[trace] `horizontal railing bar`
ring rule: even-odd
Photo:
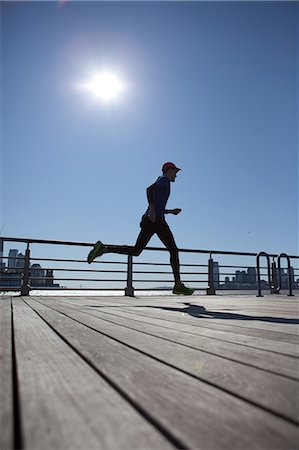
[[[157,271],[135,271],[134,269],[134,274],[172,274],[172,272],[167,272],[161,271],[155,272]],[[180,271],[180,274],[183,275],[206,275],[209,273],[205,272],[184,272]]]
[[[15,242],[33,243],[46,244],[64,245],[77,246],[85,246],[87,247],[94,246],[94,242],[90,243],[86,242],[81,242],[54,240],[33,239],[23,238],[19,238],[1,237],[0,239],[4,242],[8,241]],[[244,256],[255,256],[260,252],[242,252],[230,251],[210,250],[188,249],[181,248],[179,251],[189,253],[217,254],[229,255]],[[156,251],[169,251],[165,248],[157,247],[146,247],[145,250]],[[291,258],[299,259],[299,256],[295,255],[287,255]],[[279,254],[273,254],[269,253],[268,255],[271,257],[277,257]],[[106,244],[109,245],[113,246],[113,244]]]
[[[0,290],[3,291],[18,290],[20,290],[21,286],[4,286],[0,285]]]
[[[78,272],[84,272],[103,273],[127,273],[127,271],[125,270],[100,270],[84,269],[80,269],[60,268],[41,268],[31,267],[30,270],[31,271],[49,270],[56,271]],[[46,278],[49,278],[47,275]]]
[[[92,272],[105,272],[105,270],[99,269],[98,270],[94,269],[77,269],[71,268],[67,269],[63,268],[47,267],[48,268],[40,267],[30,267],[30,270],[62,270],[71,271]],[[219,269],[224,268],[243,268],[248,269],[248,266],[219,266],[218,265]],[[206,265],[194,265],[180,264],[180,267],[209,267]],[[9,267],[11,268],[6,268],[8,272],[1,271],[0,269],[0,274],[13,273],[16,269],[17,268],[13,268]],[[263,270],[268,268],[266,267],[261,265],[260,269]],[[123,271],[115,271],[115,272],[124,273],[128,272],[125,270]],[[149,264],[154,266],[159,265],[163,265],[161,264],[156,264],[152,263],[154,264]],[[106,272],[114,272],[113,270],[106,270]],[[165,266],[170,266],[170,264],[162,264]],[[293,268],[293,270],[299,270],[299,268]],[[20,267],[17,269],[21,269],[24,267]],[[119,263],[121,264],[128,264],[126,263]],[[51,260],[54,261],[59,261],[57,260]],[[109,263],[114,264],[114,262]],[[33,260],[32,258],[29,260]],[[136,271],[134,270],[134,272],[138,272]],[[150,273],[152,272],[147,272]]]
[[[57,259],[51,258],[30,258],[31,261],[46,261],[65,262],[74,262],[87,263],[87,260],[66,259],[62,259],[56,258]],[[102,264],[121,264],[126,265],[127,263],[127,261],[122,262],[108,261],[93,261],[93,263]]]
[[[50,258],[30,258],[31,261],[44,261],[67,262],[74,262],[87,263],[87,260],[68,259]],[[164,266],[170,266],[170,263],[161,263],[141,262],[133,261],[133,265],[141,265]],[[93,261],[93,263],[100,264],[120,264],[125,265],[128,263],[125,261],[122,262],[118,261]],[[223,268],[248,269],[249,266],[229,265],[218,265],[219,268]],[[183,267],[207,267],[207,264],[185,264],[181,263],[180,266]],[[2,259],[24,260],[24,257],[4,257],[3,255]],[[294,271],[298,271],[299,268],[295,267],[291,267]],[[13,270],[15,268],[7,267],[7,269]],[[267,267],[261,267],[261,269],[267,269]],[[38,268],[31,268],[34,270],[38,270]],[[52,270],[57,270],[56,268]],[[254,267],[256,266],[251,266]]]
[[[122,270],[116,271],[118,270],[101,270],[79,269],[57,268],[30,268],[31,271],[50,270],[55,271],[76,272],[100,273],[127,273],[127,271]],[[167,271],[138,271],[134,270],[134,273],[143,274],[170,274],[173,272]],[[180,272],[181,274],[200,275],[207,275],[207,272]],[[48,276],[42,276],[44,277],[39,277],[42,278],[51,278]]]
[[[65,287],[53,288],[41,286],[33,286],[31,290],[31,291],[38,290],[44,290],[61,291],[65,290],[80,291],[122,291],[125,289],[121,288],[75,288],[77,287],[69,288]]]
[[[56,240],[33,239],[29,238],[19,238],[1,237],[1,240],[5,242],[22,242],[28,244],[28,243],[35,244],[50,244],[61,245],[80,246],[94,246],[94,241],[93,243],[83,242],[66,241]]]
[[[5,281],[13,281],[20,280],[21,276],[17,277],[7,277],[7,280]],[[6,277],[0,277],[0,279],[1,281],[1,278],[5,278]],[[5,280],[2,279],[2,280],[3,281]]]
[[[174,283],[174,280],[152,280],[146,279],[148,280],[143,280],[133,279],[133,282],[137,282],[156,283]],[[208,283],[208,280],[183,280],[184,282],[189,283]]]
[[[24,256],[21,257],[17,256],[13,257],[5,256],[0,257],[3,259],[12,260],[24,260]]]
[[[173,289],[173,284],[172,282],[172,286],[167,287],[151,288],[142,288],[140,287],[135,289],[135,292],[144,291],[154,291],[152,292],[159,291],[168,291]],[[202,291],[206,291],[206,288],[198,287],[192,287],[192,289]]]
[[[125,282],[128,280],[124,279],[99,279],[81,278],[57,278],[55,277],[54,281],[102,281],[120,282]],[[31,280],[43,280],[46,278],[36,277],[30,277]]]

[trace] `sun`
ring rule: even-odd
[[[81,84],[81,87],[92,95],[96,99],[102,100],[104,102],[108,102],[116,100],[119,98],[124,89],[124,85],[116,74],[109,72],[98,72],[92,76],[85,83]]]

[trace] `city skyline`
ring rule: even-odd
[[[18,249],[10,249],[7,258],[3,256],[1,251],[0,258],[0,287],[17,287],[21,286],[23,270],[25,265],[25,255],[21,253]],[[54,283],[53,269],[43,269],[39,263],[29,263],[30,277],[30,283],[31,287],[35,287],[60,288],[59,284]],[[7,266],[3,260],[3,259],[7,259]]]
[[[233,266],[221,266],[217,261],[213,261],[213,281],[215,289],[256,289],[257,285],[257,267],[249,267],[244,270],[240,270],[236,269],[234,274],[230,273],[231,278],[226,274],[227,269],[231,269]],[[25,262],[25,255],[21,253],[18,249],[9,249],[7,258],[1,252],[0,257],[0,289],[11,286],[16,287],[21,286],[22,274]],[[60,285],[54,282],[54,273],[55,269],[43,269],[39,263],[29,264],[30,269],[29,280],[31,288],[44,288],[59,289]],[[287,289],[289,281],[287,269],[281,268],[281,279],[282,289]],[[292,288],[299,289],[299,278],[295,279],[295,272],[291,266],[291,272]],[[268,282],[265,280],[266,276],[263,272],[261,279],[261,283],[264,289],[268,287]],[[276,283],[278,280],[278,268],[276,268]],[[84,282],[84,280],[81,280],[81,287]],[[273,280],[273,269],[271,279]],[[6,264],[3,260],[8,260]],[[66,283],[66,288],[69,283]]]

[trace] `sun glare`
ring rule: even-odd
[[[105,102],[112,101],[118,99],[124,88],[123,84],[120,80],[115,74],[107,72],[102,72],[94,75],[85,83],[80,86],[90,93],[95,99],[99,99]]]

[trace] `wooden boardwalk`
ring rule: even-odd
[[[298,449],[299,398],[298,343],[298,297],[281,296],[258,297],[250,296],[228,297],[206,296],[178,297],[174,296],[130,298],[122,297],[0,297],[0,420],[0,449],[114,449],[235,449],[254,450]]]

